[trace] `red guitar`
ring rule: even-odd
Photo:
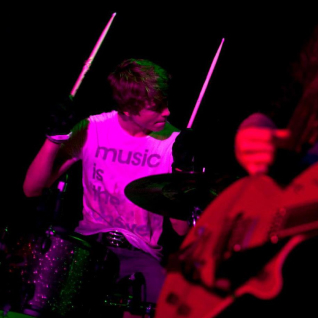
[[[177,254],[173,255],[168,265],[168,274],[157,304],[155,318],[212,318],[217,316],[243,294],[250,294],[261,299],[270,299],[275,297],[280,293],[283,284],[282,273],[282,266],[290,251],[297,245],[312,236],[318,234],[318,162],[293,180],[286,189],[282,189],[269,176],[248,176],[235,182],[221,193],[204,211],[196,224],[185,238]]]

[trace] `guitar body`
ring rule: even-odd
[[[212,318],[217,316],[236,300],[245,294],[249,294],[257,298],[267,300],[276,297],[281,291],[283,286],[282,267],[287,257],[296,246],[310,237],[318,234],[318,163],[306,170],[296,178],[284,189],[280,188],[269,176],[248,176],[237,181],[223,191],[204,211],[195,225],[185,238],[178,252],[171,257],[167,269],[167,277],[161,292],[157,305],[155,318]]]

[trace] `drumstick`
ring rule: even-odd
[[[116,14],[116,13],[117,12],[113,13],[109,21],[105,27],[90,55],[86,62],[85,63],[83,68],[72,90],[71,91],[70,95],[74,97],[85,75],[89,69],[97,52],[101,45],[111,25]]]
[[[187,128],[191,128],[198,109],[204,94],[207,86],[209,82],[211,76],[215,67],[217,61],[222,47],[223,46],[224,38],[222,38],[221,42],[214,58],[211,65],[205,81],[200,93],[198,99],[196,103],[193,111],[191,117],[187,126]]]

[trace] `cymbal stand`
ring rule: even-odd
[[[194,206],[191,212],[191,216],[188,221],[189,223],[189,225],[194,226],[196,225],[197,221],[199,218],[202,212],[201,208],[197,206]]]

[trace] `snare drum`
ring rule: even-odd
[[[11,264],[10,272],[19,273],[20,279],[19,283],[15,285],[15,291],[10,293],[20,300],[11,299],[10,310],[34,317],[73,317],[77,315],[84,316],[89,315],[91,309],[102,305],[104,293],[111,288],[115,281],[116,265],[112,263],[109,251],[97,242],[90,242],[87,238],[76,233],[71,233],[58,229],[49,229],[42,235],[31,235],[16,244],[20,246],[16,253],[20,260],[20,264]]]

